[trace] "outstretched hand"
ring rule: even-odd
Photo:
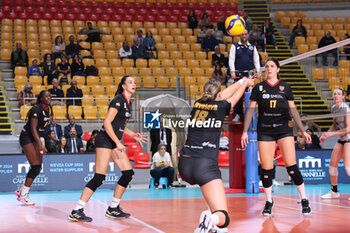
[[[140,143],[146,143],[148,140],[147,135],[142,135],[138,133],[136,133],[134,137],[134,139]]]

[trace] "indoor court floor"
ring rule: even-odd
[[[94,219],[89,223],[79,223],[67,221],[67,217],[80,196],[81,191],[53,191],[31,192],[31,199],[37,203],[34,207],[23,206],[16,200],[16,196],[12,193],[0,193],[1,210],[0,215],[0,232],[12,233],[17,232],[45,232],[56,233],[61,232],[68,233],[72,232],[85,233],[96,232],[101,233],[110,232],[144,233],[148,232],[191,233],[198,225],[200,213],[207,208],[199,188],[190,187],[184,188],[152,190],[146,189],[128,189],[125,193],[121,203],[123,210],[132,214],[129,219],[119,220],[107,218],[104,214],[113,194],[113,190],[98,190],[85,208],[85,213]],[[307,185],[306,188],[312,210],[311,216],[302,216],[301,211],[300,199],[295,186],[290,185],[274,187],[273,199],[274,203],[273,213],[271,217],[265,217],[261,215],[265,201],[264,194],[227,194],[228,206],[231,222],[228,228],[228,232],[239,232],[243,233],[254,232],[311,232],[350,232],[350,184],[339,185],[341,198],[331,200],[321,200],[320,195],[329,192],[330,185]]]

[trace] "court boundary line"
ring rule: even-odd
[[[132,216],[129,217],[129,218],[149,228],[159,233],[165,233],[165,232],[145,222]],[[104,202],[100,201],[101,200],[96,200],[97,202],[102,204],[108,207],[109,205]]]
[[[314,201],[310,201],[310,200],[309,198],[309,203],[316,204],[324,205],[327,206],[338,207],[348,209],[350,209],[350,207],[341,205],[337,205],[331,204],[320,202]],[[297,201],[300,199],[290,198],[279,196],[274,196],[275,199],[275,197],[287,200],[297,200]]]

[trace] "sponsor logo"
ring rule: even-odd
[[[269,99],[270,98],[270,94],[263,94],[262,97],[264,99]]]
[[[156,112],[146,111],[144,112],[143,117],[143,125],[144,129],[159,129],[160,127],[160,118],[161,114],[158,109]]]
[[[299,159],[299,160],[298,164],[299,168],[321,168],[321,159],[317,159],[311,156],[307,156],[302,159]]]
[[[23,174],[24,172],[25,174],[29,172],[30,168],[30,163],[29,165],[28,161],[27,161],[23,163],[19,163],[17,167],[17,171],[20,175],[21,174],[23,170]],[[41,173],[43,173],[44,167],[42,163],[42,166]]]
[[[259,85],[259,91],[263,91],[263,86],[261,85]]]
[[[285,87],[283,86],[279,86],[280,91],[284,91]]]
[[[94,172],[94,170],[95,162],[89,162],[89,172]],[[110,172],[114,172],[114,163],[113,162],[109,162],[109,164]]]

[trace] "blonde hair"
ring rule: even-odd
[[[209,79],[204,85],[203,90],[203,96],[200,98],[204,101],[211,100],[215,100],[217,96],[217,95],[221,90],[221,83],[218,81],[213,79]]]

